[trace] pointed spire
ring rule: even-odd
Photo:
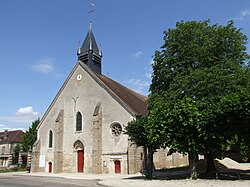
[[[89,30],[90,31],[92,32],[92,21],[90,21]]]
[[[89,48],[89,49],[91,52],[93,48],[92,47],[92,41],[90,37]]]
[[[93,49],[92,44],[92,38],[90,36],[89,41],[90,39],[89,44],[89,50],[92,50]],[[89,28],[89,34],[92,33],[92,21],[90,21]]]
[[[77,55],[80,55],[81,51],[80,47],[79,46],[77,53]]]
[[[92,23],[90,20],[89,30],[85,38],[85,39],[81,48],[81,53],[88,52],[90,50],[94,50],[92,51],[98,54],[99,52],[99,50],[93,34],[92,29]]]
[[[81,48],[78,49],[78,60],[80,60],[86,64],[94,71],[100,74],[101,74],[101,60],[102,56],[101,51],[98,47],[93,34],[92,29],[92,21],[90,21],[88,33],[87,34]]]
[[[78,50],[77,51],[77,55],[80,55],[81,51],[80,45],[80,41],[79,40]]]
[[[99,54],[102,58],[102,53],[101,44],[99,44]]]

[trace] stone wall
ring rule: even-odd
[[[38,140],[34,143],[33,147],[31,159],[31,172],[40,172],[41,170],[41,168],[39,168],[39,164],[40,150],[40,140]]]
[[[168,156],[167,154],[168,152],[168,148],[164,149],[158,149],[157,152],[154,153],[154,165],[155,169],[171,168],[178,167],[187,166],[188,164],[188,157],[189,156],[178,153],[173,153],[173,154]]]
[[[54,173],[61,173],[63,170],[63,146],[64,128],[64,110],[60,110],[60,111],[55,121],[54,139],[54,159]]]
[[[128,147],[128,174],[134,174],[140,172],[142,172],[143,168],[143,156],[144,158],[143,152],[143,148],[141,147],[136,147],[136,145],[132,145],[130,141],[129,140]]]
[[[93,140],[92,159],[92,172],[90,172],[96,174],[100,174],[103,172],[102,169],[102,131],[102,114],[101,103],[98,103],[94,111],[93,118]]]

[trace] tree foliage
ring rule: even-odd
[[[126,134],[129,136],[129,140],[138,147],[143,147],[144,153],[144,157],[143,172],[146,176],[146,178],[151,179],[152,179],[153,163],[153,154],[156,149],[159,148],[159,144],[157,142],[153,142],[149,140],[147,130],[146,132],[146,128],[148,121],[148,117],[146,116],[141,116],[129,122],[128,123],[125,127],[124,134]]]
[[[21,151],[21,147],[20,144],[17,144],[13,149],[13,164],[18,164],[19,152]]]
[[[185,98],[181,100],[178,100],[174,102],[163,102],[162,98],[158,98],[157,103],[154,110],[152,110],[150,116],[149,115],[148,131],[150,135],[156,135],[152,137],[152,141],[159,141],[160,145],[165,148],[167,146],[179,151],[179,152],[184,153],[196,154],[204,149],[201,144],[202,136],[201,130],[202,132],[202,123],[200,122],[201,114],[196,106],[196,101],[191,98]]]
[[[22,139],[22,143],[21,141],[23,151],[26,152],[30,150],[37,139],[37,131],[36,129],[39,123],[40,123],[40,119],[38,119],[33,122],[32,123],[31,127],[29,127],[29,128],[25,133]]]
[[[177,22],[176,28],[168,30],[164,32],[164,40],[165,42],[160,51],[156,51],[154,57],[152,83],[150,87],[151,93],[149,99],[149,122],[147,126],[148,138],[153,142],[160,142],[161,147],[172,146],[176,151],[197,154],[204,154],[210,156],[221,153],[233,138],[238,135],[238,140],[245,145],[249,146],[249,141],[242,129],[249,129],[250,93],[248,60],[249,56],[246,51],[247,36],[242,33],[240,29],[235,28],[231,20],[226,26],[216,25],[210,25],[209,20],[197,22],[196,21],[186,22]]]
[[[225,26],[209,25],[209,20],[197,22],[196,21],[186,22],[177,22],[175,29],[169,29],[164,32],[164,40],[165,42],[160,51],[156,51],[154,61],[152,82],[150,90],[153,94],[160,93],[164,91],[168,91],[175,88],[180,85],[174,84],[179,78],[188,77],[190,72],[190,71],[201,68],[210,68],[216,66],[221,69],[225,69],[233,71],[236,67],[245,63],[248,56],[246,49],[247,37],[240,30],[235,28],[232,21]],[[177,79],[173,82],[173,78]]]
[[[149,140],[148,140],[145,128],[145,126],[147,119],[146,117],[140,117],[137,119],[135,119],[129,122],[128,123],[125,127],[124,135],[125,134],[127,134],[129,136],[129,140],[133,142],[132,143],[136,144],[136,146],[143,146],[147,147],[149,143]]]

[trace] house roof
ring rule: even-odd
[[[147,97],[140,94],[122,85],[106,76],[98,74],[95,73],[95,74],[112,92],[132,110],[135,115],[140,115],[144,116],[147,115]]]
[[[0,132],[0,144],[7,143],[15,142],[16,143],[21,142],[22,138],[22,137],[24,134],[25,133],[21,130],[9,131],[5,130],[4,132]]]

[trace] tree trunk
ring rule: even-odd
[[[190,178],[194,180],[196,180],[198,176],[196,165],[197,157],[197,155],[195,154],[191,155],[193,154],[189,154],[189,164]]]
[[[206,156],[207,156],[207,166],[206,173],[211,173],[216,172],[216,169],[214,163],[214,156],[212,152],[208,152]]]
[[[145,147],[143,147],[144,156],[143,159],[143,171],[142,171],[145,176],[149,175],[148,174],[147,170],[148,164],[148,159],[147,148]]]
[[[153,155],[154,151],[153,148],[148,148],[148,168],[147,166],[148,170],[148,177],[147,178],[151,180],[152,179],[153,169]]]
[[[143,166],[144,166],[143,170],[144,176],[145,174],[146,179],[150,179],[150,180],[152,179],[153,169],[153,157],[154,149],[152,148],[144,148],[144,162]]]

